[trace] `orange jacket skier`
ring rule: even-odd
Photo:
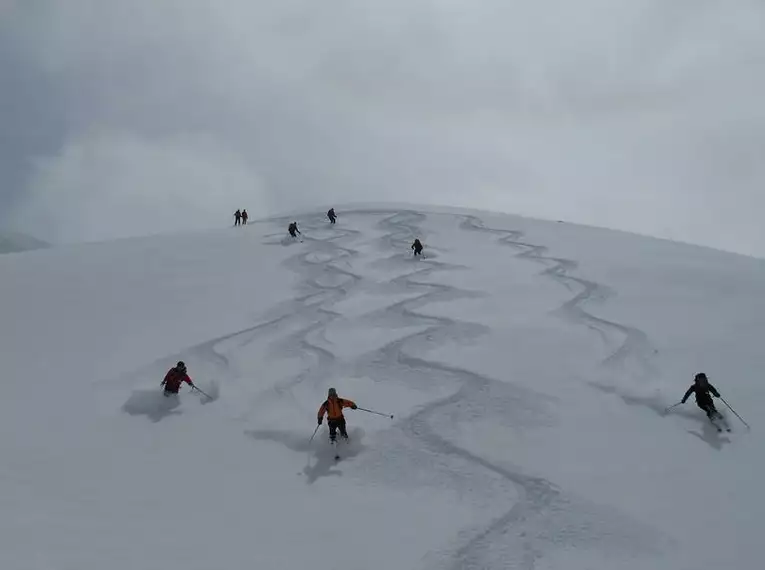
[[[328,393],[328,398],[323,402],[318,411],[318,425],[322,424],[324,415],[327,414],[330,441],[334,442],[336,438],[336,432],[339,427],[341,437],[348,439],[346,427],[346,421],[342,411],[345,408],[357,409],[357,405],[352,400],[339,398],[335,388],[329,388]]]

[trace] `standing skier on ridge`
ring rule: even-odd
[[[715,419],[720,419],[728,430],[730,429],[725,418],[716,408],[713,401],[712,396],[719,398],[720,395],[716,388],[709,382],[705,373],[697,373],[694,379],[694,383],[688,389],[684,395],[680,403],[684,404],[693,392],[694,393],[697,406],[704,411],[711,422],[717,427]]]
[[[343,412],[343,408],[357,409],[357,405],[351,400],[339,398],[335,388],[329,388],[327,400],[322,403],[317,414],[318,425],[322,424],[325,412],[327,416],[330,442],[334,443],[336,439],[336,432],[338,428],[342,437],[347,441],[348,437],[346,426],[346,421]]]
[[[164,396],[177,395],[182,384],[184,382],[188,383],[192,388],[196,388],[191,378],[188,376],[186,366],[183,361],[179,361],[176,366],[169,370],[160,385],[164,387]]]

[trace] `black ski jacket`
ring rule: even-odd
[[[712,384],[708,383],[704,387],[695,383],[694,382],[686,392],[680,403],[685,403],[692,393],[695,393],[695,398],[697,403],[702,402],[712,402],[712,398],[710,395],[710,391],[715,397],[720,397],[720,394]]]

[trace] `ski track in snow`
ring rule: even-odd
[[[489,471],[512,483],[520,492],[519,497],[505,514],[485,526],[452,550],[434,558],[431,567],[476,568],[503,567],[512,559],[518,568],[533,569],[537,560],[551,545],[568,546],[594,545],[605,550],[614,548],[633,553],[655,550],[658,540],[654,532],[616,512],[569,497],[548,480],[524,473],[520,468],[495,464],[448,440],[432,425],[443,420],[456,407],[492,410],[492,399],[503,392],[516,394],[501,401],[502,413],[523,417],[536,413],[543,414],[543,397],[519,386],[412,355],[449,341],[471,340],[489,331],[484,325],[419,313],[416,309],[432,302],[479,296],[483,293],[463,290],[447,285],[416,281],[435,272],[466,269],[427,257],[419,259],[394,253],[382,262],[386,264],[417,264],[412,270],[388,280],[388,291],[393,294],[405,291],[420,293],[413,298],[398,302],[364,316],[363,321],[372,325],[394,327],[422,325],[427,329],[398,339],[350,364],[348,370],[382,381],[396,380],[412,385],[450,380],[458,387],[454,394],[428,404],[398,423],[397,429],[434,452],[451,458],[456,469],[463,468],[462,464]],[[502,243],[523,248],[520,257],[555,265],[544,272],[568,288],[578,285],[583,289],[560,308],[568,318],[594,329],[607,339],[616,332],[624,334],[625,340],[607,360],[606,364],[622,363],[631,355],[643,356],[648,343],[642,331],[590,315],[581,306],[594,296],[606,292],[601,285],[567,274],[577,266],[574,261],[544,256],[547,248],[518,241],[520,232],[508,231],[501,238]],[[424,234],[418,224],[426,219],[425,215],[412,211],[361,210],[346,214],[385,216],[377,225],[387,233],[379,240],[394,252],[406,251],[414,238]],[[332,255],[326,246],[349,235],[338,229],[338,234],[323,242],[306,237],[304,242],[319,248],[327,255],[320,271],[338,271],[336,260],[357,255],[355,250],[337,247]],[[323,288],[316,283],[317,264],[306,261],[310,253],[299,253],[294,259],[293,268],[304,275],[309,289]],[[337,371],[332,351],[324,349],[311,376],[322,379]],[[337,314],[325,309],[332,317],[320,320],[314,328],[296,333],[295,338],[314,351],[323,351],[306,339],[325,327]],[[361,277],[343,270],[341,274],[352,275],[352,285],[330,288],[338,293],[320,302],[325,307],[351,293],[351,287],[361,282]],[[464,218],[461,228],[496,233],[503,231],[483,228],[477,217]],[[501,543],[501,561],[484,555]],[[305,227],[317,230],[312,218]],[[609,534],[608,544],[604,546],[602,538]],[[528,425],[530,418],[522,419]]]
[[[446,397],[426,404],[391,427],[391,437],[404,437],[440,456],[455,470],[484,470],[513,485],[519,492],[505,514],[450,542],[442,553],[433,553],[424,563],[427,567],[459,569],[511,567],[533,570],[537,561],[549,548],[574,546],[635,556],[658,550],[663,540],[654,530],[611,509],[572,497],[544,478],[529,474],[507,462],[496,464],[451,441],[445,435],[457,407],[462,415],[488,415],[527,426],[545,422],[545,397],[523,387],[418,356],[431,348],[449,342],[468,342],[490,331],[482,324],[418,313],[417,309],[429,303],[480,296],[484,293],[416,280],[436,272],[465,270],[462,266],[442,262],[429,255],[418,260],[405,252],[414,238],[424,236],[420,225],[427,217],[415,211],[383,210],[352,210],[345,215],[381,217],[376,226],[384,232],[377,245],[394,253],[375,263],[398,269],[411,265],[410,269],[374,286],[400,298],[400,293],[411,293],[415,296],[363,314],[357,321],[387,329],[419,327],[423,328],[349,360],[339,358],[325,336],[328,327],[343,315],[332,306],[352,294],[366,281],[349,263],[359,257],[359,251],[337,242],[348,242],[362,234],[356,230],[328,225],[323,216],[308,217],[303,224],[303,242],[267,236],[269,244],[301,248],[284,263],[301,277],[296,298],[269,312],[265,322],[196,345],[162,360],[165,365],[182,358],[202,360],[222,375],[234,373],[227,350],[240,350],[264,334],[269,337],[274,356],[297,356],[304,362],[302,371],[276,383],[272,396],[293,398],[290,390],[304,382],[321,381],[342,374],[360,374],[381,382],[399,382],[425,389],[436,384],[453,383],[457,391]],[[575,294],[558,309],[561,317],[594,330],[604,342],[616,346],[602,364],[623,369],[634,358],[637,376],[650,376],[652,349],[645,334],[636,328],[597,317],[583,308],[590,300],[607,298],[611,291],[599,284],[570,274],[578,267],[575,261],[547,255],[546,247],[522,241],[523,232],[485,227],[478,217],[459,215],[459,229],[499,236],[499,243],[521,249],[517,257],[549,266],[542,272]],[[288,434],[251,430],[249,436],[297,445]],[[309,483],[322,476],[337,474],[332,463],[314,465]],[[247,420],[263,402],[263,394],[256,395],[240,419]],[[328,233],[328,237],[312,237],[312,232]],[[491,492],[477,488],[474,493]],[[281,328],[288,332],[279,338]]]
[[[587,311],[584,307],[587,303],[596,299],[603,301],[614,293],[609,289],[601,284],[570,274],[578,268],[578,263],[571,259],[549,256],[547,247],[523,241],[524,232],[486,227],[480,218],[463,214],[460,227],[465,230],[482,232],[500,236],[498,242],[521,250],[517,257],[528,259],[549,266],[542,273],[554,279],[570,291],[580,288],[579,292],[559,308],[559,313],[576,324],[582,324],[595,331],[607,342],[612,342],[615,332],[624,338],[603,362],[605,366],[624,368],[629,358],[634,358],[638,365],[631,370],[641,379],[650,379],[657,372],[652,362],[653,348],[644,332],[634,327],[599,317]]]

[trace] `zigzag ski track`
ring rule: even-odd
[[[275,397],[289,397],[293,388],[304,382],[318,382],[344,374],[363,375],[377,382],[398,382],[426,390],[431,386],[449,384],[456,388],[451,395],[426,404],[407,417],[401,417],[381,439],[379,449],[370,448],[352,461],[358,465],[373,465],[380,460],[375,454],[385,454],[387,463],[403,471],[412,467],[406,463],[424,452],[439,460],[417,466],[436,480],[451,480],[463,471],[487,483],[488,487],[469,487],[465,492],[482,500],[507,503],[507,511],[480,527],[468,529],[443,552],[435,554],[424,563],[429,568],[515,568],[533,570],[543,553],[555,547],[582,547],[633,554],[657,549],[661,540],[651,529],[614,511],[573,497],[547,479],[525,472],[521,466],[491,461],[452,441],[444,433],[458,407],[462,415],[475,413],[522,418],[527,425],[545,421],[545,397],[513,383],[429,360],[423,356],[432,346],[475,339],[490,332],[484,325],[456,319],[422,314],[417,310],[429,303],[480,296],[481,292],[417,280],[438,273],[468,269],[431,258],[413,260],[399,252],[406,251],[414,238],[425,235],[426,214],[408,210],[357,210],[344,213],[338,225],[329,227],[323,216],[310,216],[300,225],[305,234],[295,253],[284,264],[300,277],[296,297],[271,311],[266,322],[207,341],[167,358],[168,362],[189,355],[207,360],[224,375],[231,365],[220,344],[234,342],[239,350],[264,334],[277,339],[269,341],[277,353],[297,353],[304,362],[303,371],[277,384]],[[523,241],[523,232],[486,227],[478,216],[456,215],[459,229],[497,237],[500,243],[518,249],[517,257],[547,266],[542,274],[556,281],[574,294],[557,312],[568,321],[595,331],[603,340],[617,345],[602,364],[623,367],[630,358],[637,360],[640,375],[650,375],[650,344],[642,330],[593,315],[584,308],[590,299],[607,296],[611,291],[599,284],[574,275],[576,261],[547,255],[547,247]],[[359,317],[359,321],[382,329],[417,328],[414,332],[353,358],[340,358],[326,338],[327,328],[343,316],[335,305],[368,285],[362,271],[355,272],[351,264],[361,254],[351,246],[361,231],[341,227],[343,219],[373,218],[383,236],[376,240],[385,266],[397,269],[393,277],[374,283],[375,291],[395,295],[412,294],[405,301],[398,300]],[[292,247],[294,243],[283,239],[266,243]],[[505,499],[510,488],[515,489],[513,500]],[[280,326],[289,332],[279,336]]]

